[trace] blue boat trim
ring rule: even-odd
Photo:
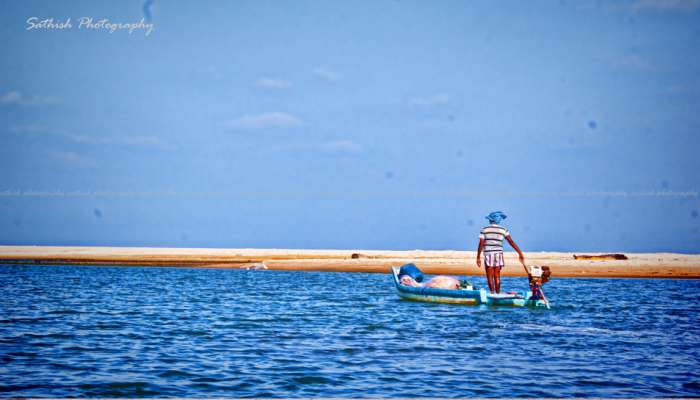
[[[484,289],[475,290],[453,289],[442,289],[426,287],[413,287],[400,284],[398,273],[401,267],[391,267],[393,278],[399,297],[407,300],[444,303],[479,305],[521,307],[546,307],[545,301],[539,300],[528,300],[531,296],[531,292],[520,293],[516,295],[491,295]]]

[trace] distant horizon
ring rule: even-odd
[[[476,252],[476,248],[470,248],[460,249],[454,248],[432,249],[418,248],[414,249],[406,248],[355,248],[351,247],[345,248],[330,247],[326,248],[275,247],[225,246],[157,246],[135,245],[126,244],[122,245],[79,244],[32,244],[2,243],[0,246],[25,246],[48,247],[95,247],[134,248],[162,248],[185,249],[215,249],[219,250],[232,249],[241,249],[245,248],[249,249],[272,250],[319,250],[323,251],[327,250],[350,251],[356,250],[361,251],[459,251]],[[696,255],[700,254],[696,252],[670,251],[661,250],[657,251],[638,251],[606,250],[602,251],[594,250],[529,250],[521,249],[527,256],[527,253],[554,253],[609,254],[665,254]],[[516,253],[511,249],[505,249],[504,253]]]

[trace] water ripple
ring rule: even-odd
[[[368,274],[154,268],[103,268],[27,266],[0,266],[4,300],[0,305],[0,396],[21,397],[462,397],[601,397],[700,396],[700,366],[699,281],[583,279],[555,279],[546,290],[555,306],[550,310],[500,309],[406,302],[397,299],[388,275]],[[525,285],[523,278],[504,278],[504,287],[518,289]],[[485,285],[482,277],[471,277],[479,285]]]

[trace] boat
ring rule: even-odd
[[[399,275],[400,267],[391,267],[394,281],[399,297],[406,300],[429,302],[471,305],[502,306],[517,307],[548,307],[548,303],[543,300],[539,300],[529,299],[533,294],[529,291],[521,293],[510,293],[492,294],[484,289],[473,287],[469,287],[462,289],[444,289],[425,287],[414,287],[400,284]]]

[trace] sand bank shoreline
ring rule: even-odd
[[[323,250],[171,248],[30,246],[0,246],[0,263],[8,263],[58,265],[64,264],[138,266],[168,266],[239,269],[262,261],[270,270],[289,270],[387,273],[390,266],[413,262],[430,274],[479,275],[484,271],[475,267],[475,251],[449,251],[416,250],[404,251],[380,250]],[[560,252],[527,252],[525,257],[528,264],[549,265],[556,277],[680,278],[700,279],[700,254],[654,253],[625,253],[627,260],[575,260],[572,253]],[[524,276],[523,268],[518,264],[516,253],[508,252],[506,256],[506,266],[501,273],[505,276]]]

